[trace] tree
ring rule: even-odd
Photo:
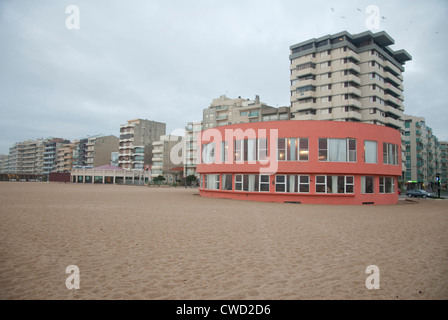
[[[153,181],[153,182],[158,184],[158,183],[166,180],[162,175],[158,175],[160,176],[154,178]]]
[[[186,177],[186,180],[188,184],[188,185],[192,186],[190,185],[197,180],[196,176],[194,175],[190,175]]]

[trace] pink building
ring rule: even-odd
[[[349,122],[325,121],[270,121],[222,126],[202,131],[200,144],[201,160],[196,171],[201,174],[200,196],[272,202],[287,202],[309,204],[335,204],[354,205],[368,204],[385,205],[398,203],[397,181],[401,173],[401,136],[399,131],[392,128],[370,124]]]

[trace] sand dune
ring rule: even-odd
[[[335,206],[263,203],[199,197],[194,189],[163,189],[131,186],[4,182],[0,186],[0,299],[448,299],[448,200],[421,200],[415,203],[403,201],[394,206]],[[380,270],[380,290],[367,290],[365,283],[368,276],[365,272],[367,265],[377,265]],[[80,270],[80,290],[68,290],[64,284],[69,275],[64,272],[68,265],[77,265]]]

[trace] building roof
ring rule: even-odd
[[[110,170],[123,170],[125,169],[112,165],[105,165],[97,167],[96,167],[93,169],[98,170],[103,170],[101,169]]]
[[[185,169],[182,167],[177,167],[170,169],[170,171],[182,171]]]

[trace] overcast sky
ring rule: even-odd
[[[91,0],[49,1],[1,0],[0,5],[0,153],[9,153],[9,147],[16,142],[50,136],[74,139],[96,134],[119,135],[119,126],[130,119],[143,118],[167,123],[167,134],[183,127],[189,122],[202,119],[202,110],[208,106],[214,98],[224,94],[231,98],[241,97],[252,99],[258,94],[263,102],[273,106],[289,106],[289,46],[299,42],[346,30],[352,34],[366,31],[367,7],[374,4],[380,11],[380,29],[372,32],[385,30],[395,41],[392,50],[404,49],[414,58],[405,64],[404,83],[405,113],[425,117],[426,123],[440,140],[448,140],[448,108],[445,95],[448,88],[447,63],[448,1],[404,1],[398,0],[370,1],[228,0],[189,0],[157,1]],[[67,18],[73,22],[65,10],[70,4],[79,7],[79,29],[69,30],[66,25]]]

